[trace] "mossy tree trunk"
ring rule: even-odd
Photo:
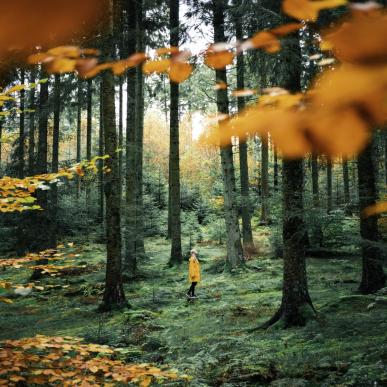
[[[262,326],[267,327],[279,321],[285,327],[304,325],[315,311],[309,294],[308,289],[305,254],[306,230],[304,219],[304,206],[303,201],[304,179],[304,172],[303,159],[284,159],[282,166],[283,184],[282,182],[283,200],[283,259],[284,263],[283,276],[282,303],[276,314],[266,323]],[[287,80],[284,84],[284,88],[293,93],[300,92],[301,88],[301,54],[298,34],[293,34],[293,42],[286,48],[294,53],[288,58],[292,58],[288,68]]]
[[[118,155],[116,151],[118,143],[115,119],[115,97],[114,76],[110,71],[106,71],[102,77],[101,92],[102,94],[103,114],[104,141],[106,153],[110,156],[106,161],[107,168],[111,170],[105,177],[104,187],[106,202],[107,259],[106,266],[106,271],[105,288],[103,296],[103,303],[100,310],[108,310],[125,306],[126,302],[123,286],[121,267],[121,202],[119,174],[119,162]],[[111,0],[109,0],[108,20],[105,32],[106,37],[104,43],[103,48],[105,59],[113,58],[114,54],[112,51],[113,19],[113,5]]]
[[[236,200],[236,191],[235,174],[233,158],[233,149],[231,145],[220,147],[222,173],[224,202],[224,211],[226,227],[227,241],[227,261],[230,268],[235,268],[244,263],[244,259],[239,226],[237,201]],[[213,8],[213,22],[215,42],[225,42],[224,23],[224,16],[225,0],[213,0],[212,4]],[[219,113],[225,114],[229,114],[229,104],[227,90],[221,89],[217,91],[217,108]],[[227,76],[226,69],[216,70],[216,83],[223,82],[227,85]]]
[[[385,286],[386,281],[386,277],[383,270],[383,265],[382,256],[380,248],[377,244],[380,240],[380,236],[378,228],[377,216],[373,216],[365,218],[361,216],[360,221],[360,232],[362,240],[362,276],[359,291],[364,294],[373,293]],[[358,183],[360,212],[366,208],[375,204],[377,199],[377,190],[376,186],[377,168],[374,158],[374,142],[372,141],[358,156]]]
[[[249,179],[248,156],[248,147],[246,139],[239,142],[240,181],[241,191],[241,204],[242,226],[242,231],[243,245],[245,249],[254,249],[254,244],[251,225],[251,209],[249,191]],[[245,59],[243,54],[237,56],[237,89],[242,90],[245,88]],[[243,41],[243,31],[241,21],[241,15],[235,15],[234,20],[235,34],[238,41]],[[238,111],[241,112],[245,107],[246,103],[245,98],[242,97],[237,100],[238,106]],[[237,0],[233,2],[235,6],[240,6],[241,4],[240,0]]]
[[[25,175],[25,159],[24,161],[25,153],[25,112],[24,114],[25,106],[25,91],[23,88],[20,92],[20,103],[19,107],[21,112],[20,111],[19,132],[19,137],[18,160],[18,177],[22,179]],[[21,68],[20,73],[20,80],[21,84],[25,84],[25,70]]]
[[[267,136],[261,137],[261,217],[260,222],[263,226],[269,223],[269,214],[268,205],[269,187],[268,170],[269,160],[269,156],[268,139]]]
[[[31,88],[29,92],[29,99],[28,104],[31,111],[29,114],[29,118],[28,151],[28,173],[31,177],[35,172],[35,111],[36,107],[35,96],[35,88]],[[36,79],[36,74],[35,70],[31,70],[30,75],[30,80],[29,78],[30,83],[35,83]]]
[[[327,212],[328,214],[332,211],[333,207],[333,200],[332,185],[333,181],[332,176],[332,161],[328,156],[327,160],[326,173],[327,183],[326,187],[327,191]]]
[[[61,82],[60,75],[56,73],[55,77],[54,88],[54,113],[53,132],[52,155],[52,162],[51,166],[52,172],[58,172],[59,166],[59,148],[60,120],[61,98]],[[52,188],[51,193],[51,209],[50,207],[52,226],[52,246],[57,244],[58,221],[57,217],[58,209],[58,192],[57,183],[51,185]]]
[[[82,126],[81,128],[82,120],[82,114],[83,92],[82,88],[83,84],[81,79],[78,80],[77,103],[77,117],[76,152],[76,160],[78,164],[81,160],[82,143]],[[76,185],[77,185],[76,192],[77,199],[79,199],[81,191],[81,180],[80,176],[77,176],[76,180],[77,178]]]
[[[137,261],[136,252],[136,156],[136,105],[135,101],[136,69],[129,69],[127,73],[127,99],[126,144],[126,193],[125,197],[126,203],[126,219],[125,223],[126,227],[125,238],[125,252],[124,269],[126,274],[130,277],[134,277],[136,274]],[[127,47],[127,54],[131,55],[136,52],[136,0],[127,0],[127,22],[128,26]]]
[[[181,231],[180,194],[180,166],[179,143],[179,84],[171,81],[170,84],[170,142],[169,165],[170,174],[169,189],[169,197],[170,205],[167,207],[170,212],[171,251],[169,263],[171,265],[182,263]],[[169,0],[170,22],[170,47],[179,47],[179,0]]]
[[[103,226],[104,220],[104,193],[103,189],[104,183],[104,173],[103,171],[104,163],[102,159],[99,163],[98,180],[99,189],[98,210],[98,220]],[[105,154],[104,149],[104,143],[103,120],[103,98],[101,90],[102,89],[100,86],[99,101],[99,139],[98,143],[99,155],[102,156]]]
[[[86,127],[86,157],[90,162],[92,155],[91,156],[92,151],[92,89],[93,85],[92,83],[92,79],[87,79],[86,103],[87,110]],[[88,215],[90,219],[91,203],[91,183],[90,179],[86,183],[86,207]]]

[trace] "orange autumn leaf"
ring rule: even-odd
[[[120,75],[126,71],[127,69],[135,67],[144,62],[147,58],[146,54],[144,53],[135,53],[127,58],[127,59],[120,60],[112,64],[112,70],[115,75]]]
[[[59,57],[51,61],[47,66],[47,71],[51,73],[65,73],[74,71],[77,62],[73,59],[71,59]]]
[[[75,69],[79,75],[80,77],[84,77],[89,73],[97,66],[98,62],[99,61],[95,58],[81,58],[83,59],[78,59],[76,62]]]
[[[188,79],[191,74],[193,70],[192,65],[188,63],[184,62],[176,61],[172,61],[169,70],[169,76],[171,81],[176,83],[180,83]]]
[[[61,56],[69,58],[78,58],[81,54],[81,49],[77,46],[59,46],[48,50],[47,53],[48,56]]]
[[[387,35],[387,15],[383,13],[377,13],[373,14],[355,17],[342,23],[336,28],[331,31],[326,32],[323,37],[325,44],[330,46],[330,48],[339,60],[359,64],[381,64],[387,62],[387,45],[385,39]]]
[[[387,201],[383,201],[385,202],[379,202],[374,205],[370,206],[363,210],[362,216],[365,218],[377,215],[384,212],[387,212]]]
[[[99,64],[93,67],[89,70],[85,71],[81,76],[86,79],[92,78],[99,74],[99,73],[103,71],[111,68],[112,64],[108,62],[109,63],[105,63]]]
[[[228,65],[232,64],[234,58],[234,54],[232,52],[224,50],[225,51],[215,51],[211,49],[211,47],[206,51],[205,56],[205,64],[209,67],[213,69],[222,69],[226,67]]]
[[[153,73],[162,73],[167,72],[169,68],[171,63],[171,59],[162,59],[158,60],[154,60],[145,62],[142,69],[144,74],[149,75]]]
[[[266,31],[262,31],[257,33],[249,40],[252,46],[257,49],[263,49],[268,52],[270,53],[274,53],[280,50],[280,43],[276,36],[270,32]]]
[[[302,28],[303,28],[303,24],[301,23],[287,23],[289,24],[284,24],[280,26],[270,30],[270,33],[275,34],[273,35],[279,36],[281,37],[293,32],[297,31]]]
[[[171,46],[173,47],[163,47],[156,50],[157,55],[160,56],[168,54],[175,55],[179,53],[179,48],[177,47]]]
[[[289,0],[284,0],[283,5],[282,5],[284,13],[299,20],[316,21],[320,10],[333,8],[341,6],[346,4],[347,0]]]

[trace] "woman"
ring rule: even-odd
[[[195,288],[197,284],[200,280],[201,279],[200,268],[200,264],[197,258],[197,251],[195,250],[191,250],[191,255],[189,259],[189,280],[191,283],[191,285],[189,289],[187,294],[186,294],[188,298],[196,298],[195,293]]]

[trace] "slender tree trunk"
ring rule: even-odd
[[[243,244],[244,248],[250,250],[254,249],[254,244],[251,225],[251,209],[249,193],[249,179],[248,156],[248,148],[247,141],[243,140],[242,142],[240,139],[239,144],[240,179],[241,191],[241,204],[242,226],[242,230]],[[245,88],[245,59],[243,54],[237,56],[237,89],[242,90]],[[236,38],[239,42],[243,40],[243,32],[240,15],[235,15],[234,20]],[[245,98],[238,98],[238,112],[243,111],[246,103]],[[240,1],[238,0],[235,5],[240,5]]]
[[[143,197],[143,140],[144,118],[144,76],[141,67],[137,65],[136,72],[135,101],[136,106],[135,125],[135,138],[136,150],[135,154],[136,170],[136,180],[135,184],[136,190],[136,214],[135,218],[136,226],[136,238],[135,245],[136,257],[139,257],[145,254],[144,237]],[[137,0],[136,6],[137,52],[144,52],[145,48],[144,21],[144,0]]]
[[[83,101],[82,94],[82,82],[79,78],[78,83],[78,94],[77,99],[78,97],[77,110],[77,130],[76,155],[76,159],[77,163],[80,163],[81,159],[81,143],[82,139],[81,135],[82,129],[81,124],[82,126],[82,105]],[[76,190],[77,199],[79,199],[81,192],[81,177],[77,175],[77,192]]]
[[[261,140],[262,145],[261,150],[262,157],[261,160],[261,217],[260,224],[265,225],[269,223],[268,203],[269,189],[268,168],[269,160],[268,141],[268,137],[262,137]]]
[[[346,206],[346,212],[349,216],[352,213],[348,207],[350,203],[351,198],[350,197],[350,191],[349,172],[348,159],[343,159],[342,161],[343,175],[344,195],[344,202]]]
[[[274,190],[277,191],[278,191],[278,177],[279,171],[278,173],[279,168],[278,161],[278,154],[277,149],[275,145],[273,145],[274,157],[274,172],[273,170],[274,176]]]
[[[170,265],[179,264],[183,262],[181,241],[180,196],[180,167],[179,144],[179,83],[170,82],[170,145],[169,166],[170,176],[169,195],[170,205],[169,207],[171,223],[171,253],[169,263]],[[169,0],[170,20],[170,47],[179,47],[179,0]]]
[[[25,91],[23,88],[20,92],[20,110],[19,137],[18,160],[18,177],[23,179],[25,170],[25,163],[24,159],[25,153],[25,112],[24,114],[25,106]],[[20,78],[21,84],[25,84],[25,70],[21,68],[21,73]]]
[[[37,201],[43,210],[38,212],[34,221],[35,227],[33,239],[30,246],[31,250],[36,251],[41,251],[55,246],[52,244],[53,240],[51,236],[52,230],[52,226],[50,213],[50,209],[48,205],[48,191],[39,189],[37,192]],[[44,174],[48,172],[48,162],[47,158],[48,142],[48,129],[49,107],[48,93],[49,87],[49,82],[40,84],[39,109],[38,147],[36,170],[37,174]]]
[[[362,240],[362,279],[359,287],[359,291],[364,294],[373,293],[385,286],[386,281],[386,277],[383,270],[383,262],[380,248],[377,244],[380,240],[380,236],[378,228],[378,216],[373,216],[366,218],[360,217],[360,232]],[[374,144],[372,141],[358,157],[358,176],[359,198],[360,210],[362,211],[369,206],[374,205],[377,199],[377,190],[376,185],[377,167],[374,159],[373,150]]]
[[[333,208],[333,204],[332,185],[332,162],[330,158],[327,158],[327,166],[326,170],[327,174],[327,211],[328,215],[332,210]]]
[[[35,172],[35,108],[36,110],[35,103],[35,88],[31,88],[29,92],[29,108],[31,111],[29,114],[29,134],[28,157],[28,173],[31,177]],[[34,83],[36,80],[36,73],[33,69],[30,74],[30,83]]]
[[[319,173],[318,156],[316,153],[312,153],[311,158],[312,185],[313,207],[318,210],[320,207],[319,180]],[[319,213],[317,211],[316,216],[316,223],[313,224],[312,235],[313,242],[319,246],[323,246],[323,234],[320,222],[319,223],[318,217]]]
[[[123,161],[123,77],[120,77],[119,84],[119,118],[118,137],[119,159],[119,177],[120,181],[122,181]]]
[[[92,81],[90,78],[87,82],[87,94],[86,98],[87,110],[87,122],[86,143],[86,158],[90,161],[92,157],[91,155],[92,151]],[[92,183],[89,179],[86,184],[86,209],[90,217],[91,205],[91,185]]]
[[[121,205],[120,184],[118,172],[119,166],[118,155],[116,151],[118,145],[115,118],[115,94],[114,79],[113,75],[109,70],[102,74],[102,92],[104,140],[106,153],[110,156],[106,161],[106,165],[111,171],[105,177],[105,184],[104,188],[106,201],[106,220],[107,242],[107,251],[106,274],[105,288],[101,310],[108,310],[125,306],[126,302],[123,286],[121,267]],[[113,57],[112,49],[113,21],[113,12],[112,1],[110,0],[109,5],[108,25],[105,32],[106,39],[103,48],[106,59]]]
[[[136,235],[137,231],[136,226],[136,160],[135,156],[136,150],[135,134],[136,108],[135,100],[136,70],[130,68],[127,74],[127,112],[126,135],[126,221],[125,250],[125,271],[130,278],[136,275],[137,262],[136,255]],[[127,48],[128,56],[136,52],[136,0],[128,0],[127,5],[128,34],[127,39]]]
[[[99,165],[98,177],[99,185],[99,196],[98,217],[99,221],[103,226],[104,220],[104,189],[103,191],[104,183],[104,174],[103,170],[104,164],[103,160],[100,160]],[[100,107],[99,114],[100,114],[99,121],[99,155],[102,156],[104,155],[104,143],[103,120],[103,97],[101,92],[102,88],[100,86],[100,102],[99,109]]]
[[[226,226],[227,240],[227,254],[228,264],[230,268],[234,268],[242,264],[244,261],[238,217],[238,211],[236,197],[236,187],[232,144],[220,148],[224,195],[224,210]],[[214,36],[216,42],[225,42],[224,23],[224,8],[225,4],[224,0],[213,0],[213,18]],[[219,113],[229,114],[229,104],[227,90],[222,89],[217,91],[217,107]],[[216,83],[223,82],[227,85],[227,78],[226,69],[216,70]]]
[[[385,179],[385,183],[387,187],[387,130],[384,130],[384,165]]]
[[[61,92],[60,75],[56,73],[55,77],[54,90],[54,119],[53,132],[52,155],[52,172],[58,172],[59,166],[59,136],[60,122],[61,96]],[[58,209],[58,191],[57,184],[52,184],[51,197],[51,206],[50,210],[51,214],[52,229],[51,238],[52,238],[51,243],[55,247],[57,243],[58,223],[57,217]]]

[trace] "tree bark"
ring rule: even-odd
[[[136,66],[136,73],[135,96],[136,111],[135,120],[135,144],[136,148],[135,157],[136,169],[135,167],[136,207],[136,216],[135,214],[136,231],[135,250],[137,258],[145,254],[144,237],[143,197],[143,140],[144,118],[144,75],[140,66]],[[137,0],[136,5],[136,22],[137,52],[145,52],[144,17],[144,0]]]
[[[54,90],[54,119],[53,132],[52,155],[52,165],[51,167],[53,173],[58,172],[59,166],[59,140],[60,120],[61,98],[61,92],[60,75],[56,73],[55,77]],[[57,238],[58,226],[57,222],[58,204],[58,192],[57,183],[51,185],[51,206],[50,210],[51,214],[52,229],[51,238],[52,238],[51,245],[56,246],[57,242]]]
[[[224,209],[227,238],[227,262],[231,270],[244,263],[244,259],[238,218],[238,211],[236,197],[235,170],[234,169],[232,144],[221,147],[220,151],[221,157],[222,174],[224,195]],[[224,8],[225,4],[224,0],[213,0],[213,18],[214,36],[216,42],[225,42],[224,23]],[[217,108],[219,113],[229,114],[229,104],[227,90],[222,89],[217,91]],[[216,70],[216,83],[223,82],[227,85],[227,78],[226,69]]]
[[[35,101],[35,88],[31,88],[29,92],[29,108],[31,111],[29,114],[29,129],[28,160],[28,173],[31,177],[35,172],[35,108],[36,110]],[[30,74],[30,83],[35,83],[36,79],[36,73],[33,69]]]
[[[312,153],[311,158],[312,185],[313,207],[317,210],[319,210],[320,206],[319,182],[319,173],[318,156],[316,153]],[[313,225],[312,232],[312,236],[313,242],[319,246],[323,246],[323,234],[320,222],[317,220]],[[316,219],[320,213],[316,212]]]
[[[126,301],[123,287],[121,267],[121,205],[120,184],[118,172],[119,166],[118,155],[116,151],[118,145],[115,118],[115,94],[114,79],[113,75],[109,70],[102,74],[101,94],[102,92],[104,140],[105,149],[109,157],[106,161],[107,168],[111,170],[105,177],[105,183],[104,187],[106,202],[107,259],[106,266],[106,275],[104,295],[101,310],[109,310],[115,308],[120,308],[126,305]],[[112,53],[113,17],[113,12],[112,1],[110,0],[108,12],[108,24],[105,33],[106,39],[103,46],[105,59],[112,58],[114,53]]]
[[[18,177],[23,179],[25,171],[25,163],[24,159],[25,153],[25,112],[24,114],[25,106],[25,91],[23,88],[20,92],[20,118],[19,127],[18,162]],[[22,86],[25,82],[25,70],[21,69],[20,79]]]
[[[86,97],[87,113],[87,117],[86,121],[87,121],[86,144],[86,156],[87,160],[91,161],[92,145],[92,79],[87,79],[87,93]],[[91,205],[91,185],[92,183],[89,179],[86,183],[86,209],[90,217]]]
[[[179,144],[179,84],[171,81],[170,84],[170,143],[169,166],[170,173],[169,190],[169,195],[170,205],[168,209],[170,211],[171,229],[171,253],[169,263],[170,266],[182,263],[183,259],[182,254],[181,238],[180,187],[180,167]],[[179,47],[179,0],[169,0],[170,20],[170,47]]]
[[[82,132],[81,122],[82,118],[82,105],[83,101],[82,100],[82,81],[80,78],[78,81],[78,93],[77,97],[78,101],[77,106],[77,129],[76,152],[76,162],[80,164],[81,158],[81,146],[82,136],[81,138]],[[81,190],[81,177],[77,175],[77,182],[76,180],[77,188],[76,195],[78,200],[80,196]]]
[[[268,170],[269,159],[268,144],[268,140],[267,136],[261,138],[261,217],[260,224],[265,225],[269,223],[268,202],[269,189]]]
[[[249,179],[248,156],[248,148],[247,141],[243,140],[239,140],[239,147],[240,176],[241,194],[241,204],[242,226],[243,247],[250,250],[254,249],[254,244],[251,225],[251,209],[249,191]],[[237,56],[237,89],[242,90],[245,88],[245,59],[243,53]],[[237,41],[243,41],[243,32],[240,15],[235,15],[234,19],[235,33]],[[246,102],[244,97],[242,97],[237,99],[238,107],[238,112],[241,112],[245,108]],[[236,1],[234,5],[240,5],[240,1]]]
[[[378,228],[378,216],[367,217],[367,218],[361,216],[360,221],[360,232],[362,240],[362,279],[359,287],[359,291],[364,294],[374,293],[385,286],[386,278],[383,269],[382,255],[380,248],[377,244],[380,240],[380,236]],[[358,155],[358,183],[360,212],[366,208],[375,204],[377,199],[377,190],[376,185],[377,167],[374,158],[373,152],[374,142],[371,142],[362,153]]]
[[[136,275],[137,262],[136,255],[136,164],[136,160],[135,156],[136,150],[135,134],[136,108],[135,99],[136,69],[129,69],[127,73],[127,113],[126,136],[126,221],[125,250],[125,258],[124,265],[125,273],[132,278]],[[136,0],[129,0],[127,3],[127,21],[128,25],[127,48],[128,56],[136,52]]]
[[[123,160],[123,77],[120,77],[119,82],[119,116],[118,137],[119,159],[119,178],[122,183]]]
[[[328,214],[332,211],[333,207],[332,187],[332,162],[330,158],[327,158],[327,165],[326,169],[327,175],[327,212]]]
[[[280,308],[277,312],[263,327],[267,327],[279,321],[282,323],[285,328],[292,326],[303,325],[313,312],[315,312],[308,290],[305,256],[306,228],[304,220],[303,190],[304,180],[303,159],[284,159],[282,164],[283,182],[282,186],[283,194],[283,259],[284,263],[283,286],[282,300]],[[290,48],[296,55],[291,56],[292,62],[288,64],[289,72],[283,87],[293,93],[301,91],[301,53],[298,35],[294,34],[294,42]]]
[[[104,183],[104,174],[103,170],[104,164],[103,160],[100,160],[99,165],[98,177],[99,187],[99,199],[98,214],[98,218],[99,222],[103,225],[104,219],[104,189],[103,191]],[[99,155],[102,156],[104,155],[104,142],[103,119],[103,98],[101,90],[102,89],[100,84],[99,109],[99,116],[100,114],[99,121]]]
[[[274,178],[274,190],[277,191],[278,191],[278,177],[279,171],[278,173],[279,168],[278,161],[278,153],[277,149],[275,145],[273,145],[274,155],[274,172],[273,170]]]

